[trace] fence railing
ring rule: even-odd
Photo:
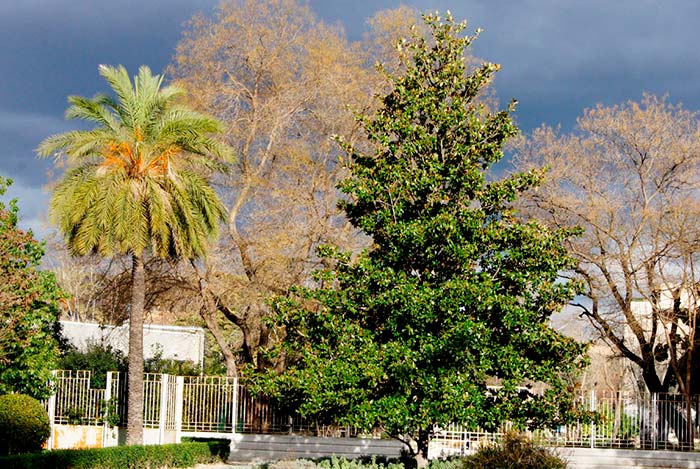
[[[244,386],[240,386],[238,393],[237,432],[253,434],[298,434],[314,436],[337,437],[357,437],[358,431],[353,427],[334,425],[321,425],[314,421],[300,417],[282,409],[275,405],[274,401],[265,396],[252,393]]]
[[[237,381],[231,378],[223,377],[203,377],[184,377],[182,421],[182,430],[189,432],[206,432],[229,433],[233,432],[234,422],[234,411],[236,396]]]
[[[105,389],[91,389],[90,384],[90,371],[59,370],[54,373],[56,388],[54,410],[54,419],[56,423],[68,424],[101,425],[104,413]]]
[[[323,426],[291,414],[266,397],[252,393],[233,378],[197,376],[193,377],[178,377],[165,374],[144,374],[144,427],[160,429],[161,436],[167,431],[191,434],[253,433],[266,434],[275,433],[341,437],[358,436],[355,429],[342,426]],[[533,439],[547,445],[601,448],[627,448],[700,450],[700,395],[688,399],[672,394],[655,394],[640,396],[622,393],[585,392],[578,397],[578,404],[582,409],[594,411],[598,418],[591,423],[579,422],[564,426],[530,432]],[[104,425],[109,422],[124,426],[126,419],[126,375],[108,372],[105,389],[90,389],[90,373],[86,371],[55,371],[56,394],[46,403],[54,423],[65,424]],[[505,422],[499,431],[491,432],[455,425],[437,429],[434,444],[445,454],[457,454],[502,437],[510,426]]]
[[[688,400],[683,395],[657,393],[641,396],[624,393],[590,392],[579,395],[578,403],[582,409],[593,411],[597,417],[590,423],[578,422],[550,429],[542,429],[528,432],[532,439],[539,444],[549,446],[585,447],[594,448],[700,450],[700,396],[693,396]],[[501,439],[511,426],[505,423],[497,432],[487,432],[482,429],[451,425],[437,431],[435,445],[445,454],[459,454],[487,443]]]

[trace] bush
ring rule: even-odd
[[[259,466],[262,469],[405,469],[401,463],[390,461],[383,457],[363,457],[350,459],[334,457],[322,458],[311,460],[306,459],[288,460],[284,460],[263,464]]]
[[[225,461],[228,460],[230,453],[231,441],[228,439],[199,437],[186,437],[181,441],[186,442],[192,442],[205,443],[208,445],[211,456]]]
[[[482,448],[474,454],[463,459],[462,469],[564,469],[568,466],[565,461],[549,450],[535,445],[526,436],[515,433],[506,434],[502,443],[492,445]]]
[[[128,446],[94,449],[72,450],[57,450],[38,453],[4,457],[0,457],[0,467],[7,469],[49,469],[60,468],[83,469],[93,468],[108,469],[175,468],[191,467],[197,464],[214,462],[221,459],[216,455],[222,451],[217,445],[204,442],[187,443],[163,445],[159,446]]]
[[[464,462],[463,464],[462,458],[456,456],[452,456],[446,459],[436,459],[429,462],[428,469],[462,469]]]
[[[24,394],[7,394],[0,397],[0,455],[4,455],[39,451],[51,433],[50,424],[47,412],[38,400]]]
[[[126,356],[120,351],[107,344],[89,341],[85,351],[81,351],[72,345],[68,345],[59,360],[59,368],[67,370],[90,370],[91,374],[90,387],[104,389],[106,385],[106,377],[108,371],[118,371],[122,372],[127,371],[128,360]]]
[[[163,348],[160,344],[156,344],[152,349],[152,356],[144,360],[144,371],[148,373],[165,373],[180,376],[197,376],[201,374],[203,370],[201,370],[199,365],[189,360],[182,361],[163,358]]]

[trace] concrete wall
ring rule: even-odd
[[[260,435],[236,434],[232,442],[230,460],[238,462],[282,460],[283,459],[314,458],[330,456],[334,455],[340,457],[351,458],[376,455],[377,456],[398,457],[404,445],[396,440],[348,438],[330,438],[276,435]]]
[[[559,448],[555,451],[561,456],[568,460],[570,469],[617,469],[640,468],[667,468],[700,469],[700,453],[692,452],[659,451],[641,450],[592,449],[588,448]]]
[[[86,426],[88,425],[77,425],[55,424],[52,427],[52,433],[49,442],[51,449],[78,449],[108,447],[120,446],[126,444],[126,427],[114,427],[110,428],[100,425]],[[177,442],[177,433],[173,430],[165,430],[162,435],[158,428],[144,428],[143,440],[145,445],[153,445],[175,443]]]
[[[156,350],[160,348],[163,358],[183,361],[188,360],[201,365],[203,361],[205,346],[205,334],[204,329],[196,327],[169,326],[146,324],[144,328],[144,358],[151,358]],[[63,335],[80,350],[85,350],[88,343],[102,343],[110,345],[128,355],[128,323],[121,326],[104,326],[99,324],[68,321],[60,321],[63,328]]]
[[[52,433],[49,441],[50,449],[77,448],[99,448],[103,447],[103,426],[71,425],[56,424],[52,426]]]
[[[347,438],[329,438],[280,435],[226,434],[196,434],[200,437],[232,438],[230,462],[246,462],[303,459],[335,456],[349,459],[364,456],[381,456],[391,458],[397,458],[405,445],[395,440]],[[576,448],[555,448],[554,451],[569,462],[569,469],[624,469],[635,468],[700,469],[700,452],[688,452]],[[51,448],[84,448],[121,445],[125,444],[125,428],[106,429],[102,426],[54,425]],[[144,429],[144,444],[159,444],[158,429]],[[176,438],[174,432],[167,431],[164,443],[175,442]]]
[[[326,438],[293,436],[236,434],[231,445],[230,462],[241,462],[285,460],[334,456],[349,458],[377,455],[392,458],[398,457],[404,445],[396,440],[341,438]],[[557,448],[553,450],[567,460],[571,469],[612,469],[649,468],[700,469],[700,453],[690,452],[574,448]]]

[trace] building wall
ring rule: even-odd
[[[203,361],[205,345],[205,336],[204,329],[196,327],[168,326],[157,325],[144,325],[144,358],[152,358],[158,349],[162,351],[162,358],[183,361],[188,360],[201,365]],[[128,354],[128,343],[129,329],[128,322],[121,326],[114,326],[68,321],[60,321],[63,328],[63,334],[74,346],[84,351],[89,343],[102,343]]]

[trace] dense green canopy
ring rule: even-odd
[[[521,426],[541,426],[566,421],[573,406],[565,377],[580,366],[583,347],[550,328],[547,321],[575,294],[577,285],[561,281],[559,273],[574,266],[561,244],[573,232],[549,230],[535,220],[521,221],[510,205],[520,192],[538,184],[543,172],[516,174],[499,181],[488,181],[486,170],[502,158],[504,141],[518,133],[509,111],[491,113],[478,97],[499,66],[487,63],[468,74],[463,56],[474,37],[463,37],[464,24],[455,23],[449,15],[443,22],[438,16],[426,16],[434,38],[416,37],[399,45],[407,70],[393,79],[393,88],[375,114],[358,118],[374,148],[370,153],[344,144],[351,158],[351,176],[340,185],[348,200],[342,204],[351,222],[373,238],[372,247],[355,258],[326,248],[329,269],[318,273],[319,288],[301,288],[297,297],[278,300],[276,304],[287,333],[284,346],[290,365],[282,376],[267,375],[267,386],[307,417],[366,428],[377,426],[405,442],[420,461],[427,456],[427,444],[437,427],[453,422],[493,428],[507,419]],[[547,389],[543,394],[533,395],[524,387],[539,383]]]
[[[62,294],[52,273],[38,269],[44,254],[43,246],[34,239],[31,232],[26,232],[18,228],[18,208],[14,200],[7,205],[0,202],[0,285],[0,365],[0,394],[13,393],[24,393],[39,399],[47,398],[51,393],[51,372],[55,366],[58,355],[58,326],[59,304]],[[0,176],[0,197],[12,181]]]

